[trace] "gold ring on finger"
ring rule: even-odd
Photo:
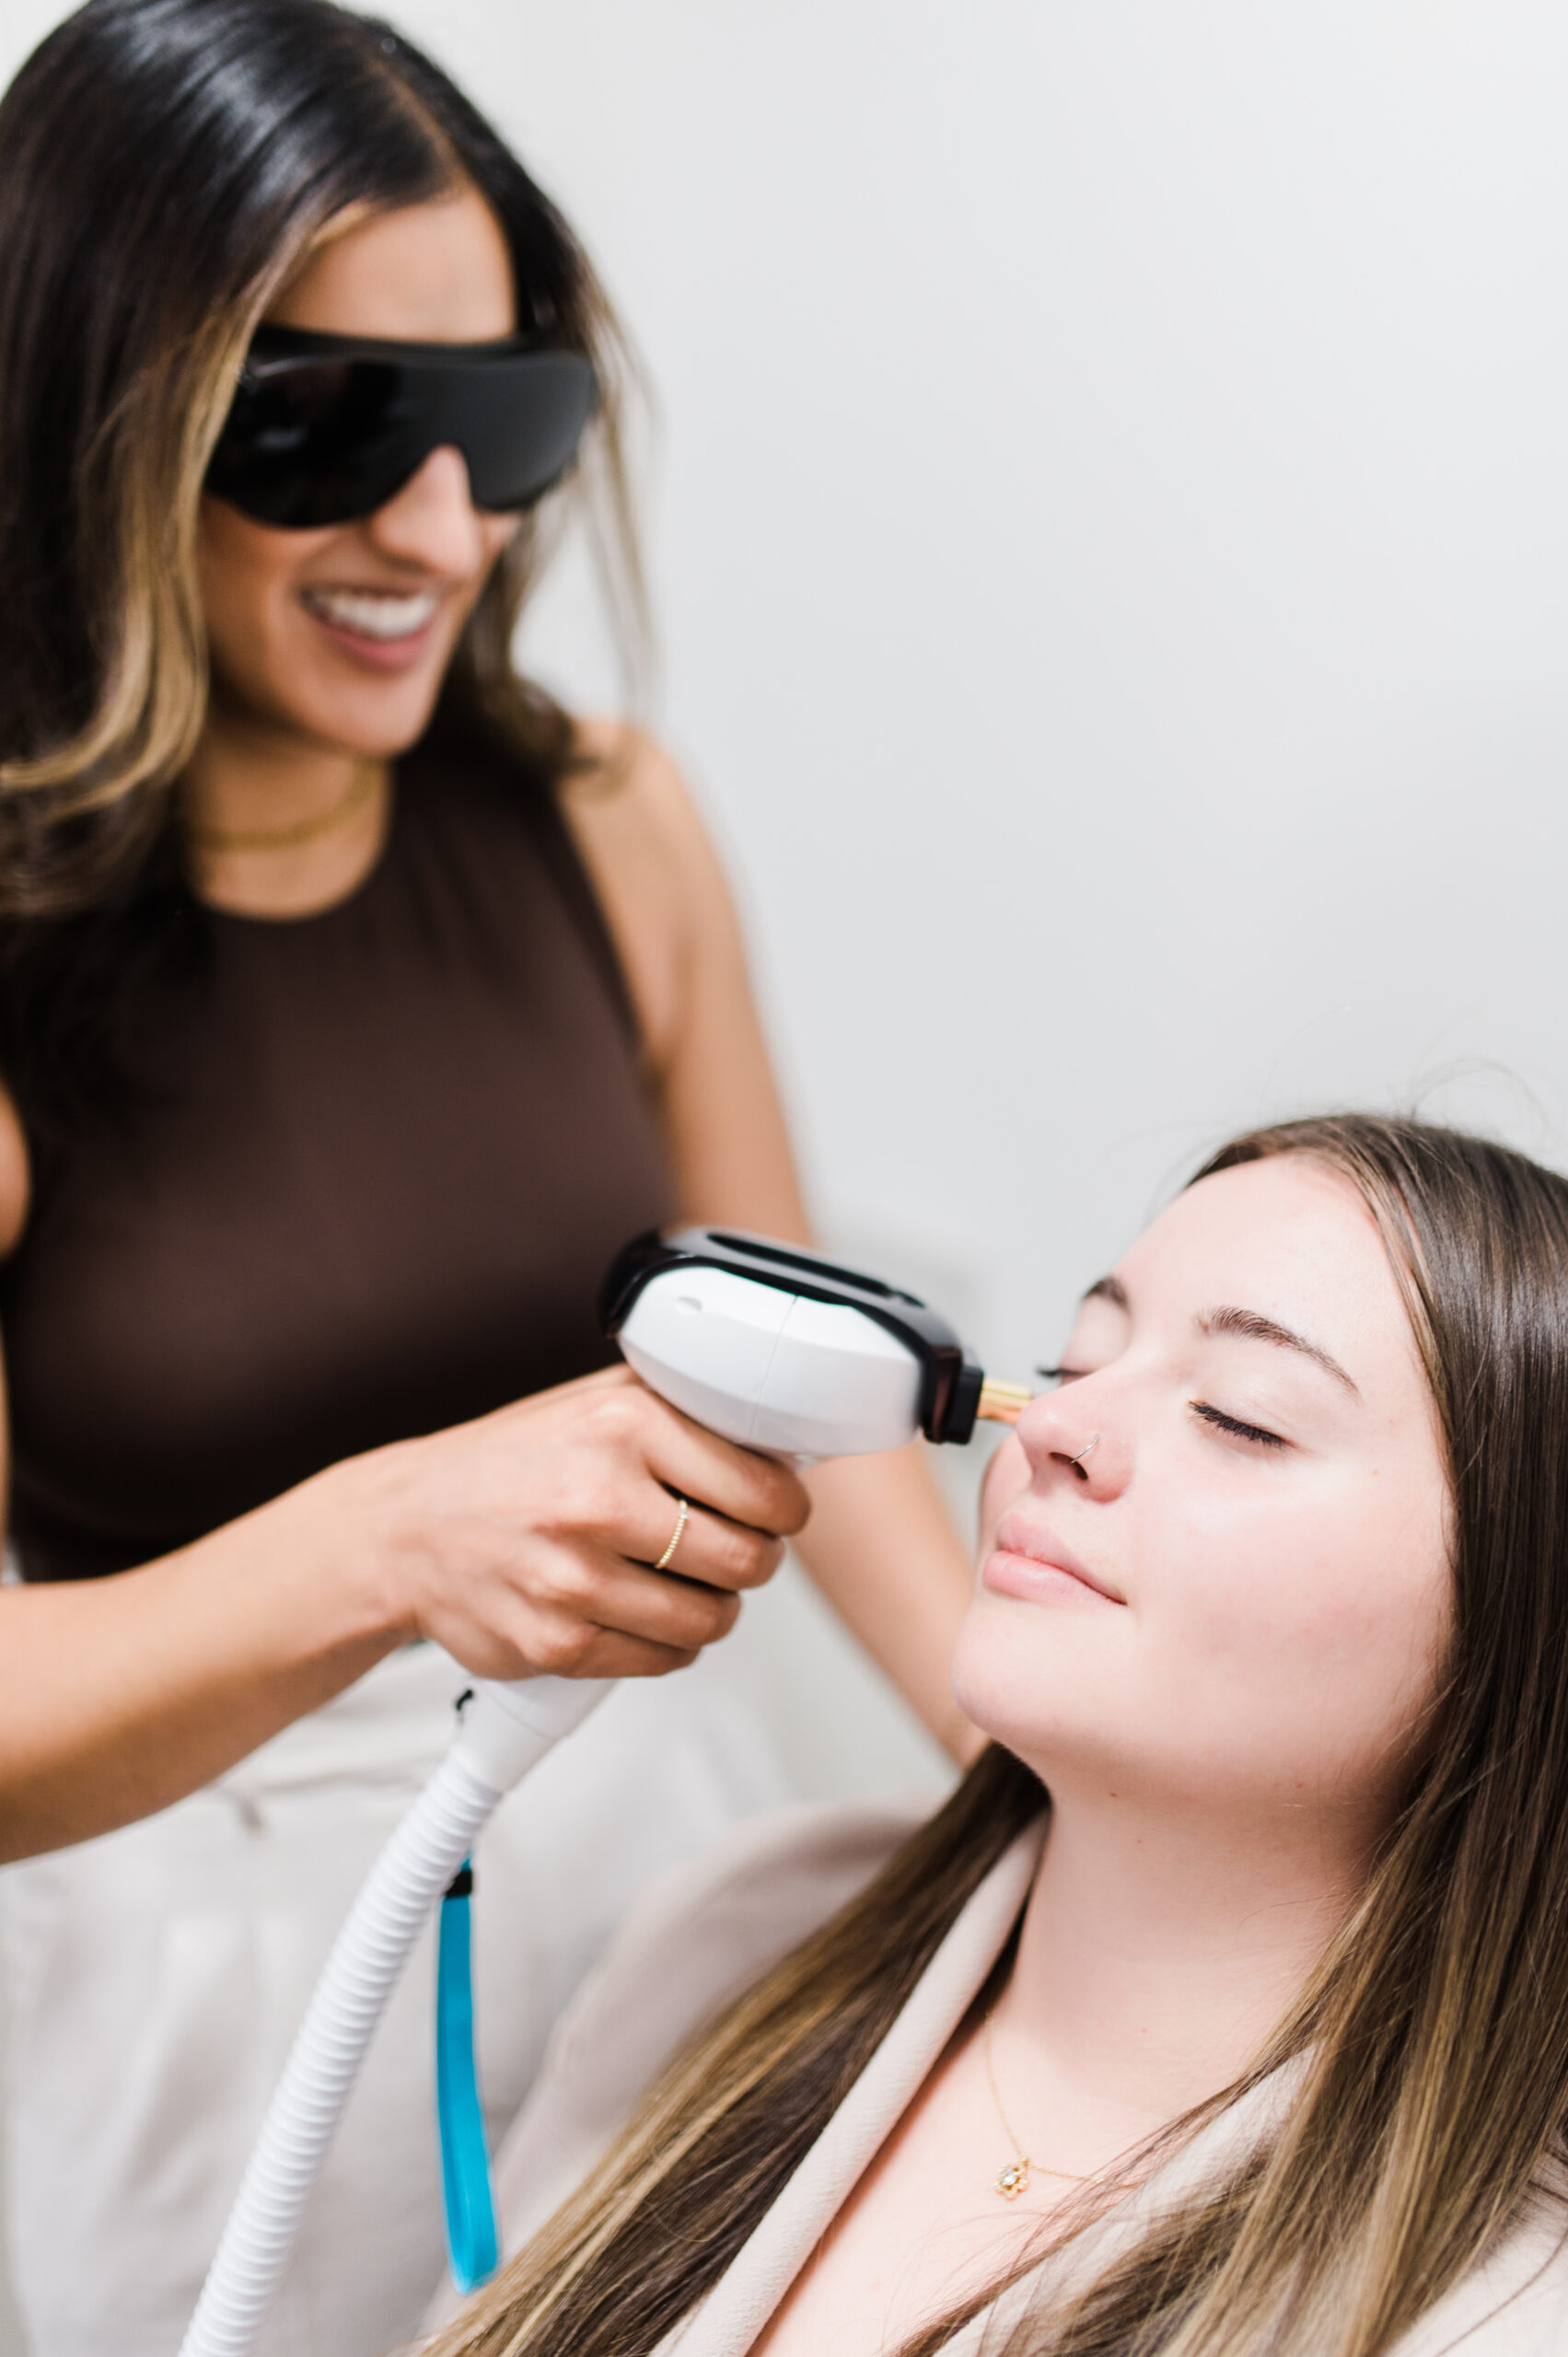
[[[663,1552],[652,1568],[662,1572],[669,1567],[688,1524],[691,1511],[688,1502],[682,1497],[678,1497],[679,1514],[673,1533]]]

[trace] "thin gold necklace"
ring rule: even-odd
[[[993,2067],[991,2038],[992,2009],[983,2017],[981,2044],[983,2062],[993,2104],[1006,2137],[1014,2148],[1015,2159],[1002,2169],[993,2181],[993,2189],[1008,2201],[1014,2200],[1027,2189],[1032,2172],[1075,2184],[1094,2183],[1094,2176],[1063,2171],[1037,2162],[1026,2154],[1003,2106]],[[1113,2182],[1105,2190],[1121,2195],[1136,2189],[1139,2179]]]
[[[984,2067],[993,2104],[1005,2134],[1015,2152],[1015,2158],[1001,2170],[993,2181],[994,2190],[1008,2201],[1014,2200],[1027,2189],[1032,2172],[1074,2183],[1089,2182],[1087,2177],[1046,2166],[1028,2156],[1005,2114],[994,2073],[992,2048],[992,2011],[988,2011],[983,2019],[981,2044]]]
[[[327,811],[277,829],[230,830],[187,822],[188,841],[200,849],[223,852],[271,851],[296,847],[313,842],[346,824],[372,796],[383,771],[380,761],[367,757],[358,761],[346,791]]]

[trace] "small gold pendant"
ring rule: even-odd
[[[1021,2157],[1005,2167],[995,2179],[995,2189],[1005,2200],[1013,2200],[1027,2188],[1029,2180],[1028,2164],[1026,2158]]]

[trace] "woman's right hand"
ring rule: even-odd
[[[472,1422],[349,1461],[318,1479],[336,1488],[336,1511],[352,1515],[373,1573],[387,1581],[385,1610],[393,1625],[436,1641],[475,1675],[509,1679],[542,1673],[595,1678],[656,1675],[684,1666],[735,1625],[741,1592],[765,1584],[810,1509],[807,1492],[793,1469],[734,1446],[684,1417],[620,1366],[537,1395]],[[653,1570],[675,1531],[682,1497],[691,1508],[668,1570]]]
[[[168,1805],[346,1687],[406,1638],[435,1638],[474,1675],[509,1679],[544,1673],[595,1677],[650,1676],[682,1666],[735,1623],[740,1592],[766,1581],[807,1511],[807,1495],[793,1469],[729,1445],[670,1409],[620,1367],[534,1397],[463,1426],[348,1459],[168,1556],[108,1578],[0,1589],[0,1861],[75,1842]],[[668,1571],[653,1571],[676,1529],[680,1497],[692,1506]]]

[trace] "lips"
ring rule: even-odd
[[[389,645],[413,639],[427,629],[439,609],[440,599],[436,592],[395,593],[311,586],[301,592],[303,602],[319,619],[342,631]]]
[[[1016,1509],[1002,1517],[982,1574],[986,1585],[1032,1600],[1085,1591],[1109,1603],[1125,1606],[1126,1599],[1049,1530]]]

